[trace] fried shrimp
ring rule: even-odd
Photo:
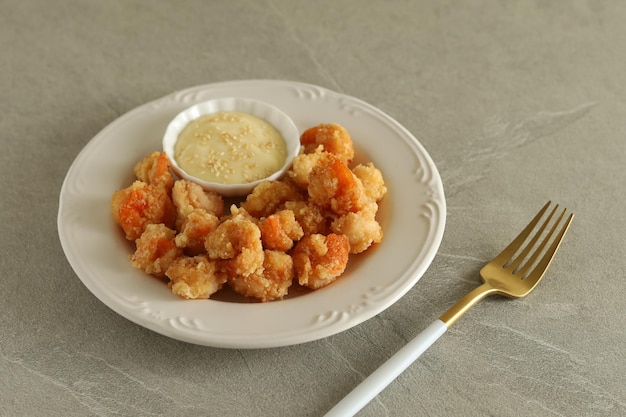
[[[305,153],[314,153],[319,146],[325,151],[335,155],[346,164],[351,163],[355,154],[353,143],[350,134],[345,128],[338,124],[320,124],[320,125],[312,127],[304,131],[300,138],[301,143],[304,147]]]
[[[187,216],[183,222],[175,239],[176,245],[190,254],[195,255],[205,252],[205,241],[208,234],[217,227],[220,221],[217,216],[202,209],[193,209]]]
[[[328,229],[327,218],[320,207],[306,201],[289,201],[285,203],[285,209],[292,211],[296,220],[302,228],[304,235],[319,234],[327,234]]]
[[[136,241],[136,249],[134,253],[131,257],[131,262],[133,266],[151,275],[162,278],[172,262],[177,258],[182,255],[182,250],[176,246],[174,241],[175,237],[175,231],[162,224],[149,224],[141,236]]]
[[[377,208],[377,204],[373,202],[366,206],[363,210],[355,213],[349,213],[334,220],[331,225],[332,232],[344,235],[348,238],[350,245],[350,253],[354,254],[363,252],[373,244],[382,242],[383,232],[381,226],[375,219]]]
[[[183,179],[175,181],[172,192],[172,199],[176,208],[177,214],[176,225],[178,229],[181,226],[187,216],[195,209],[200,208],[218,217],[223,216],[224,206],[223,198],[215,192],[211,191],[206,191],[199,185],[193,182]]]
[[[264,257],[260,231],[258,226],[252,221],[242,216],[235,216],[224,221],[206,236],[205,247],[210,258],[214,259],[225,260],[220,263],[221,268],[230,276],[245,275],[249,275],[262,266]]]
[[[256,186],[241,205],[249,214],[257,218],[266,217],[273,213],[283,205],[287,201],[294,201],[303,200],[304,198],[293,184],[282,181],[264,181]]]
[[[378,202],[383,198],[387,191],[381,171],[375,167],[371,162],[365,165],[360,164],[353,168],[352,171],[361,182],[363,184],[366,195],[373,201]]]
[[[289,250],[293,247],[295,241],[299,240],[304,234],[302,227],[295,218],[293,211],[289,210],[281,210],[273,214],[260,220],[258,224],[260,230],[263,247],[267,249],[281,251],[285,252]]]
[[[328,163],[324,164],[319,164],[314,167],[309,177],[308,193],[311,201],[319,206],[329,208],[334,212],[339,215],[347,214],[349,212],[356,212],[362,209],[367,202],[365,191],[362,183],[342,161],[330,154],[329,153]]]
[[[345,235],[330,234],[326,236],[318,234],[316,234],[305,237],[297,243],[292,256],[295,270],[299,280],[299,284],[313,289],[317,289],[325,286],[336,280],[344,271],[348,262],[349,252],[349,240]]]
[[[206,299],[221,289],[227,280],[227,277],[217,269],[216,262],[211,260],[205,255],[199,255],[194,257],[183,256],[178,258],[171,262],[165,274],[170,280],[168,286],[174,294],[186,299]]]
[[[294,274],[292,257],[285,253],[280,251],[265,250],[263,263],[262,267],[258,269],[249,275],[232,277],[227,281],[231,287],[236,292],[247,297],[253,297],[263,302],[270,301],[283,298],[288,292],[289,287],[292,285]]]
[[[285,298],[294,282],[313,290],[323,287],[333,282],[345,272],[350,255],[362,253],[383,240],[383,230],[377,219],[379,204],[388,191],[381,172],[373,163],[353,164],[355,149],[349,132],[339,124],[318,124],[306,130],[300,135],[301,153],[293,161],[285,176],[278,180],[261,182],[243,199],[228,199],[229,207],[225,207],[225,197],[211,191],[206,191],[197,183],[175,177],[171,172],[171,162],[162,151],[151,152],[132,167],[137,179],[128,187],[115,192],[111,198],[111,209],[114,221],[120,226],[126,238],[134,243],[135,250],[130,256],[132,266],[164,280],[173,293],[184,299],[207,299],[227,285],[236,293],[264,302]]]
[[[143,160],[136,164],[134,168],[134,173],[139,180],[152,185],[159,185],[164,187],[169,192],[171,190],[174,183],[174,179],[169,169],[170,165],[170,162],[166,154],[162,152],[155,151],[146,156]]]
[[[310,153],[300,154],[293,160],[291,168],[288,170],[287,174],[290,180],[299,187],[304,190],[306,190],[309,184],[309,177],[315,166],[326,163],[329,157],[329,152],[323,152],[321,146],[317,151]]]
[[[116,223],[120,225],[128,240],[135,240],[141,236],[147,225],[162,223],[169,227],[173,227],[176,216],[175,208],[169,196],[163,187],[148,184],[144,182],[137,180],[130,186],[126,188],[115,192],[112,197],[111,206],[113,217]]]

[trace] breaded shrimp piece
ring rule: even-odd
[[[328,230],[328,218],[320,207],[306,201],[289,201],[285,203],[285,209],[292,211],[296,220],[302,228],[304,235],[319,234],[327,234]]]
[[[117,191],[112,195],[111,206],[112,214],[115,222],[119,224],[124,232],[127,240],[135,240],[141,236],[148,224],[154,224],[163,223],[169,227],[173,227],[176,216],[176,210],[169,196],[163,187],[148,184],[137,180],[130,186],[124,189]]]
[[[217,216],[202,209],[193,209],[187,216],[181,225],[179,233],[176,235],[175,242],[177,246],[184,249],[188,254],[196,255],[205,252],[205,242],[207,235],[219,225],[220,221]]]
[[[305,236],[305,237],[297,243],[292,255],[296,274],[299,280],[299,284],[313,289],[317,289],[325,286],[335,281],[344,271],[348,262],[349,252],[349,240],[345,235],[330,234],[326,236],[317,234]]]
[[[211,191],[206,191],[199,185],[191,181],[180,179],[175,182],[172,191],[172,199],[177,211],[176,227],[180,228],[186,217],[195,209],[200,208],[218,217],[223,216],[224,206],[223,198],[218,193]]]
[[[288,289],[292,284],[294,274],[292,257],[283,252],[279,251],[264,250],[264,257],[263,266],[251,274],[243,276],[237,276],[229,278],[228,282],[235,292],[248,297],[253,297],[263,302],[281,299],[288,293]]]
[[[175,237],[175,231],[162,224],[149,224],[141,236],[136,241],[136,249],[134,253],[131,257],[131,262],[134,267],[140,269],[149,274],[159,277],[164,277],[167,270],[172,262],[177,258],[182,255],[182,250],[176,246],[174,241]]]
[[[226,275],[220,272],[216,266],[216,262],[211,260],[206,255],[200,255],[193,257],[182,256],[172,261],[165,274],[171,281],[167,284],[174,294],[186,299],[206,299],[221,289],[227,280]]]
[[[365,165],[360,164],[353,168],[352,171],[359,180],[360,180],[364,187],[366,195],[373,201],[377,202],[381,200],[387,192],[387,188],[384,181],[381,171],[375,167],[371,162]]]
[[[205,247],[210,258],[213,259],[226,260],[220,263],[220,267],[230,276],[243,275],[249,275],[262,266],[264,257],[260,231],[257,225],[252,221],[247,219],[243,216],[236,216],[224,221],[208,234],[205,243]]]
[[[374,201],[367,205],[365,209],[355,213],[349,213],[334,220],[331,225],[331,229],[333,233],[340,234],[347,236],[350,244],[350,253],[354,254],[362,252],[369,248],[372,244],[381,242],[383,238],[383,232],[380,224],[376,221],[375,217],[378,206]]]
[[[232,218],[236,218],[249,220],[255,223],[258,223],[259,219],[251,215],[247,210],[242,207],[240,207],[235,204],[231,204],[229,208],[230,213],[222,217],[220,221],[224,221]]]
[[[249,214],[257,218],[266,217],[273,213],[278,209],[287,201],[303,200],[304,198],[300,193],[297,187],[288,182],[280,181],[264,181],[256,186],[241,205]]]
[[[349,133],[344,127],[338,124],[320,124],[320,125],[312,127],[304,131],[300,137],[300,141],[304,148],[305,153],[313,153],[320,145],[325,151],[335,155],[346,164],[351,163],[354,157],[354,149],[353,142]]]
[[[271,215],[263,218],[259,221],[258,225],[261,232],[261,240],[265,249],[281,251],[285,252],[289,250],[293,247],[295,241],[299,240],[304,234],[302,227],[297,221],[292,210],[281,210]]]
[[[339,215],[343,215],[349,212],[356,212],[363,209],[368,200],[361,182],[343,162],[333,155],[329,154],[328,163],[315,166],[309,177],[309,181],[308,192],[310,201],[322,207],[330,208],[334,212]]]
[[[306,190],[309,184],[309,177],[314,167],[327,162],[329,153],[322,151],[321,146],[316,152],[304,154],[301,154],[294,158],[291,168],[287,171],[287,177],[301,189]]]
[[[170,193],[175,180],[169,169],[170,165],[169,157],[163,152],[154,151],[148,155],[141,161],[135,165],[134,172],[137,178],[142,181],[152,185],[159,185],[164,187]]]

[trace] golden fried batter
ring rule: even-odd
[[[308,287],[312,289],[318,289],[327,285],[335,281],[344,271],[347,265],[349,254],[349,242],[347,236],[334,234],[325,235],[313,234],[305,237],[296,244],[293,255],[294,266],[300,285]]]
[[[280,299],[287,295],[289,287],[292,285],[294,274],[292,257],[285,253],[280,251],[265,250],[263,265],[251,274],[242,276],[236,276],[229,278],[228,282],[235,292],[248,297],[252,297],[264,302]]]
[[[156,151],[151,153],[134,166],[134,173],[139,180],[149,184],[162,186],[168,193],[170,192],[174,183],[174,179],[172,174],[169,169],[170,167],[170,162],[166,154],[163,152]]]
[[[369,248],[372,244],[381,242],[383,237],[383,232],[381,227],[375,218],[378,205],[373,201],[362,210],[355,213],[349,213],[334,220],[331,226],[332,232],[347,236],[350,244],[350,253],[354,254],[362,252]]]
[[[305,130],[302,134],[300,139],[301,143],[304,147],[305,153],[314,153],[320,145],[324,151],[331,153],[337,156],[340,160],[346,164],[351,164],[355,153],[351,136],[345,128],[338,124],[321,124]]]
[[[211,191],[206,191],[199,185],[193,182],[183,179],[175,181],[172,192],[172,198],[177,212],[176,227],[180,228],[186,217],[195,209],[200,208],[211,214],[213,214],[218,217],[222,217],[224,210],[224,205],[223,198],[215,192]]]
[[[135,181],[132,185],[113,194],[111,202],[111,208],[114,220],[120,225],[128,240],[134,240],[140,237],[148,225],[162,223],[169,227],[173,227],[176,215],[175,208],[170,198],[164,188],[156,185],[150,185],[141,181]]]
[[[259,227],[253,222],[247,219],[243,216],[235,216],[224,221],[215,229],[208,234],[205,243],[205,247],[208,254],[211,259],[218,259],[226,261],[220,263],[221,267],[229,276],[244,275],[249,275],[262,266],[264,256]]]
[[[301,154],[294,158],[291,168],[287,173],[288,178],[296,185],[305,191],[309,184],[309,177],[313,169],[320,164],[326,164],[330,154],[327,152],[322,151],[321,146],[318,150],[312,153]]]
[[[167,277],[171,280],[168,285],[174,294],[186,299],[204,299],[208,298],[222,288],[227,280],[226,276],[217,269],[216,262],[211,260],[205,255],[201,255],[193,257],[182,256],[172,261],[166,272]]]
[[[219,225],[220,221],[218,217],[211,213],[209,213],[203,209],[193,209],[187,216],[180,227],[179,232],[176,236],[175,241],[177,246],[184,249],[188,254],[196,255],[205,252],[205,242],[207,235]]]
[[[285,252],[289,250],[293,247],[295,241],[299,240],[304,234],[302,227],[296,220],[293,211],[289,210],[281,210],[273,214],[260,220],[258,224],[261,234],[262,243],[265,249],[276,250]]]
[[[264,181],[256,186],[241,205],[249,214],[257,218],[266,217],[273,213],[283,205],[287,201],[294,201],[303,200],[304,198],[299,191],[294,185],[284,181]]]
[[[379,202],[383,198],[387,191],[381,171],[376,168],[372,162],[365,165],[360,164],[351,170],[362,183],[366,194],[372,201]]]
[[[136,249],[134,253],[131,257],[131,262],[133,266],[149,274],[162,278],[172,262],[177,258],[182,255],[182,250],[176,246],[174,241],[175,237],[175,231],[162,224],[149,224],[141,236],[136,241]]]
[[[329,153],[328,163],[319,164],[314,167],[309,177],[309,181],[308,190],[310,201],[322,207],[330,208],[334,212],[339,215],[347,214],[349,212],[356,212],[364,208],[367,199],[363,185],[358,179],[342,161],[330,154]]]
[[[328,218],[324,213],[322,208],[314,204],[307,201],[289,201],[285,203],[285,209],[290,210],[294,213],[294,217],[303,229],[304,235],[317,234],[327,234],[328,230]]]

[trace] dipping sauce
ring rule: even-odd
[[[226,111],[200,117],[192,121],[182,130],[174,147],[175,159],[179,166],[189,174],[205,181],[227,184],[249,183],[267,177],[281,168],[285,162],[287,154],[285,141],[279,131],[269,123],[261,118],[246,113]]]

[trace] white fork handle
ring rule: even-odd
[[[406,345],[390,358],[329,411],[324,417],[344,417],[353,416],[375,397],[389,384],[397,377],[437,340],[446,332],[447,328],[446,324],[442,321],[438,319],[425,329]]]

